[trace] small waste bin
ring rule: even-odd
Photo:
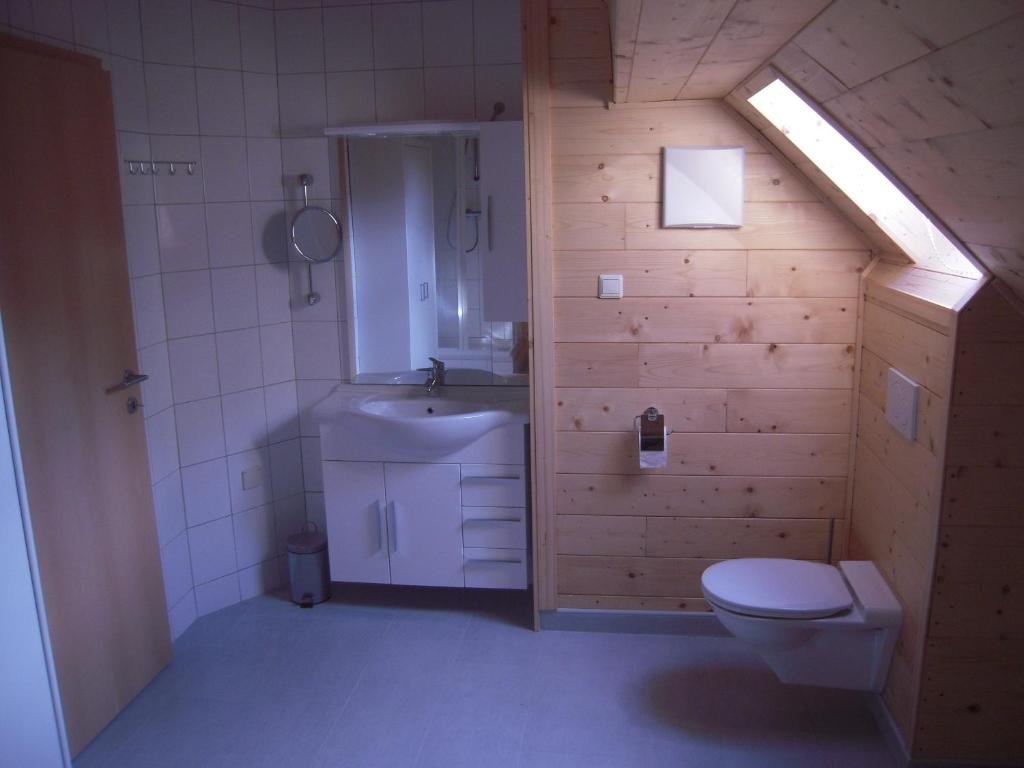
[[[292,601],[303,607],[310,607],[328,599],[330,595],[330,586],[327,557],[327,542],[325,534],[318,531],[315,523],[307,522],[305,531],[288,537],[287,543],[291,596]]]

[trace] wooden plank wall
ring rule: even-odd
[[[928,301],[905,292],[914,284],[919,294],[944,295],[936,286],[943,285],[943,276],[908,267],[877,264],[865,280],[857,430],[849,552],[850,558],[874,560],[905,609],[902,627],[883,697],[907,745],[912,742],[928,614],[943,473],[943,457],[953,369],[953,342],[956,320],[953,304],[973,282],[949,276],[944,302]],[[921,384],[916,441],[910,442],[889,425],[884,416],[888,367],[895,367]]]
[[[772,65],[804,89],[846,130],[866,146],[999,278],[1024,297],[1024,191],[1024,102],[1019,89],[1024,76],[1024,4],[1010,0],[937,0],[896,3],[883,0],[836,0],[770,60]]]
[[[861,237],[761,143],[741,119],[719,100],[606,106],[609,84],[607,9],[574,1],[561,8],[556,0],[551,11],[551,133],[556,444],[557,607],[702,610],[699,573],[718,559],[742,556],[776,556],[824,560],[830,552],[832,522],[845,516],[860,275],[870,256]],[[660,149],[676,145],[740,145],[747,148],[746,225],[739,230],[660,230]],[[642,473],[638,469],[633,417],[652,404],[665,412],[671,430],[669,467]],[[595,299],[599,273],[624,274],[626,299]]]
[[[956,360],[935,577],[931,584],[932,608],[928,625],[918,717],[914,737],[914,757],[1019,762],[1024,758],[1024,634],[1024,317],[992,283],[979,291],[960,316],[956,344]]]

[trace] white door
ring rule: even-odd
[[[525,179],[523,124],[518,121],[484,123],[480,125],[480,191],[485,221],[482,230],[481,254],[483,269],[483,316],[486,321],[528,321],[526,250]]]
[[[409,140],[402,147],[403,158],[409,321],[409,336],[410,358],[407,368],[414,369],[430,366],[429,357],[437,355],[437,317],[434,238],[433,177],[432,153],[430,145],[421,140]]]
[[[395,584],[434,586],[464,587],[461,518],[460,465],[450,464],[415,464],[389,463],[384,466],[388,496],[388,521],[391,555],[391,582]]]
[[[351,220],[358,225],[351,227],[355,333],[358,371],[394,371],[407,369],[409,361],[409,327],[408,302],[397,298],[405,295],[406,261],[404,182],[400,139],[352,138],[347,141],[348,180],[351,191]]]
[[[388,534],[386,525],[385,504],[384,465],[380,463],[328,461],[323,463],[323,478],[331,580],[338,581],[377,583],[389,583],[391,579],[389,569]]]

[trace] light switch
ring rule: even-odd
[[[907,439],[912,441],[916,439],[916,424],[920,385],[894,368],[889,368],[888,375],[885,410],[887,421]]]
[[[624,283],[622,275],[606,274],[599,275],[599,298],[616,299],[622,298],[624,293]]]
[[[250,490],[260,487],[263,483],[263,467],[256,466],[242,471],[242,490]]]

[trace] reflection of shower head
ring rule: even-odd
[[[496,101],[493,106],[493,111],[489,121],[495,121],[497,117],[504,113],[506,108],[504,103],[500,101]]]

